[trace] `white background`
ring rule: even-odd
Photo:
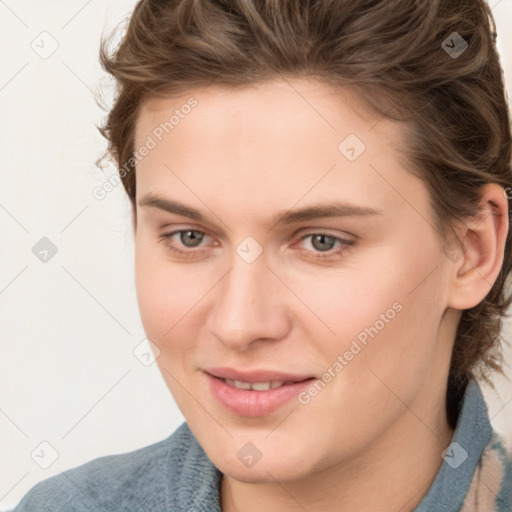
[[[109,86],[97,60],[100,36],[126,18],[135,4],[135,0],[56,0],[41,2],[33,0],[0,0],[0,142],[0,329],[0,508],[12,508],[36,482],[100,456],[129,451],[166,438],[183,420],[155,364],[145,367],[132,353],[145,337],[138,311],[134,285],[133,252],[129,204],[120,185],[101,202],[92,197],[92,190],[105,181],[101,171],[93,164],[106,146],[95,127],[104,115],[92,96],[100,84]],[[512,383],[497,378],[499,396],[484,387],[492,424],[502,434],[512,439]],[[510,97],[512,78],[512,33],[507,31],[512,22],[512,0],[490,0],[498,27],[498,39]],[[47,264],[38,261],[31,249],[42,237],[48,237],[59,250]],[[48,59],[43,59],[32,49],[45,37],[45,49],[56,43],[40,32],[47,31],[60,47]],[[39,443],[48,442],[59,455],[46,470],[39,466],[52,463],[52,449]],[[512,351],[508,349],[506,359],[512,363]],[[505,330],[508,340],[512,329]]]

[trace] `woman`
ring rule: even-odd
[[[101,56],[103,67],[117,80],[118,96],[102,129],[132,205],[138,302],[146,334],[154,345],[160,371],[186,420],[169,438],[130,453],[99,458],[37,484],[20,503],[16,511],[40,510],[257,511],[508,511],[512,509],[512,458],[504,440],[493,430],[477,380],[500,370],[500,322],[511,300],[506,286],[512,263],[508,203],[512,173],[510,125],[491,12],[484,0],[409,0],[236,0],[172,1],[143,0],[138,3],[119,47],[111,53],[103,41]]]

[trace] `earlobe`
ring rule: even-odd
[[[479,213],[473,217],[465,219],[459,237],[459,252],[460,258],[455,262],[452,258],[453,268],[451,295],[449,304],[452,308],[461,310],[473,308],[482,301],[495,283],[503,264],[505,244],[509,228],[508,213],[508,202],[504,189],[496,184],[486,184],[482,189],[482,195],[479,205]]]

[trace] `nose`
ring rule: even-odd
[[[289,331],[291,324],[287,302],[290,298],[290,293],[273,271],[267,265],[267,261],[262,255],[252,263],[248,263],[235,252],[231,267],[215,288],[216,292],[213,296],[214,303],[210,311],[208,319],[208,326],[211,333],[216,337],[228,348],[239,351],[244,350],[259,342],[283,339]]]

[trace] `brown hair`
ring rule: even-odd
[[[109,50],[110,38],[102,38],[100,60],[103,67],[116,80],[117,92],[115,102],[100,130],[109,142],[107,152],[123,170],[122,183],[132,203],[135,222],[135,164],[133,160],[135,123],[143,101],[158,94],[173,95],[215,82],[227,86],[238,87],[284,76],[316,77],[325,83],[352,86],[381,116],[409,123],[407,151],[414,172],[425,182],[431,196],[435,227],[443,243],[453,239],[448,233],[454,220],[476,215],[482,184],[496,183],[507,189],[512,184],[510,120],[502,71],[496,46],[496,25],[486,0],[142,0],[137,3],[121,42],[113,52]],[[458,413],[456,409],[469,378],[480,377],[493,386],[488,376],[491,368],[503,374],[500,330],[503,318],[512,299],[507,289],[512,262],[511,233],[509,229],[502,268],[490,292],[480,304],[462,312],[452,356],[447,394],[449,420],[453,427]]]

